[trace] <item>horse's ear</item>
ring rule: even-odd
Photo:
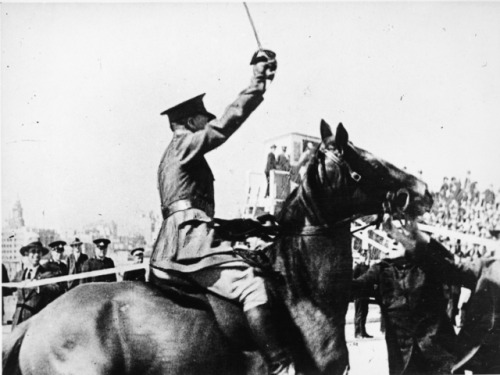
[[[326,121],[322,119],[320,125],[320,131],[322,140],[324,141],[328,138],[333,136],[333,133],[330,126]]]
[[[348,134],[342,123],[339,123],[336,130],[335,141],[335,145],[340,151],[344,150],[348,143]]]

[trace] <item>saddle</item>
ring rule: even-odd
[[[259,270],[268,277],[271,276],[276,276],[272,268],[270,257],[271,250],[275,240],[280,235],[280,227],[273,215],[267,214],[259,216],[255,219],[235,219],[227,220],[214,218],[214,228],[216,241],[228,241],[232,243],[233,251],[251,266]]]
[[[242,351],[254,351],[257,349],[251,337],[243,311],[236,301],[229,300],[189,281],[183,274],[176,271],[169,271],[169,279],[163,279],[157,278],[152,272],[150,275],[149,285],[158,290],[164,297],[169,299],[176,304],[186,308],[206,311],[212,315],[217,325],[232,345]]]
[[[255,219],[234,219],[228,220],[216,218],[214,220],[214,228],[217,236],[221,241],[243,242],[250,238],[255,237],[267,242],[272,242],[279,234],[280,228],[274,216],[269,214],[259,216]]]

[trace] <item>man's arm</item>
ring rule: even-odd
[[[37,293],[46,295],[50,298],[54,298],[62,294],[63,290],[61,287],[60,283],[54,283],[45,285],[37,287]],[[40,279],[45,279],[55,277],[62,276],[62,273],[59,271],[55,271],[48,270],[48,271],[43,273],[40,275]]]
[[[441,243],[432,238],[427,242],[421,242],[417,241],[416,248],[412,251],[407,251],[407,255],[413,258],[415,262],[430,270],[444,281],[456,285],[460,285],[472,290],[474,290],[481,271],[481,264],[479,261],[475,262],[470,262],[455,264],[448,251]]]
[[[473,290],[477,280],[481,271],[481,262],[471,262],[460,264],[455,264],[451,253],[441,244],[427,234],[419,230],[416,222],[413,221],[408,223],[406,228],[396,229],[389,218],[384,221],[383,227],[390,236],[402,244],[405,249],[405,256],[421,266],[440,278],[444,282],[448,282],[456,285],[460,285]]]
[[[202,155],[223,144],[242,124],[249,116],[260,104],[263,100],[263,96],[266,90],[266,78],[270,75],[274,74],[276,67],[276,60],[273,58],[269,58],[265,61],[256,63],[253,70],[253,76],[249,86],[240,93],[234,102],[227,107],[220,119],[214,119],[202,130],[188,135],[182,138],[178,149],[180,153],[181,164],[187,164],[197,156]]]

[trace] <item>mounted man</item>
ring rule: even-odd
[[[204,155],[224,143],[262,102],[266,87],[266,80],[272,80],[277,66],[274,52],[260,50],[252,57],[253,75],[249,86],[240,93],[234,102],[227,107],[220,119],[206,110],[203,101],[203,94],[181,103],[163,112],[169,119],[173,137],[161,160],[158,173],[158,183],[164,220],[151,257],[151,282],[160,286],[167,285],[174,279],[181,279],[226,298],[241,303],[253,338],[267,364],[271,374],[294,374],[295,370],[289,355],[279,342],[263,278],[254,274],[254,270],[233,253],[229,243],[214,241],[214,198],[213,175]]]

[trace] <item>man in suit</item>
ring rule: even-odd
[[[265,170],[265,174],[267,182],[267,186],[266,190],[265,197],[268,197],[270,193],[270,171],[276,169],[276,157],[275,155],[276,145],[273,144],[270,149],[270,151],[267,157],[267,160]]]
[[[125,272],[123,276],[123,281],[146,281],[146,270],[144,269],[140,269],[136,270],[133,270]],[[131,255],[132,255],[134,259],[133,264],[141,264],[143,263],[144,255],[144,248],[136,248],[131,251]]]
[[[158,184],[164,220],[151,256],[150,282],[161,287],[176,278],[195,284],[240,304],[245,314],[251,334],[267,364],[271,374],[294,374],[291,358],[278,339],[273,316],[263,278],[255,274],[250,266],[234,253],[229,241],[215,242],[214,217],[214,177],[204,155],[223,144],[262,102],[268,80],[274,77],[276,66],[275,54],[270,51],[257,51],[252,58],[253,75],[249,86],[241,92],[233,103],[228,106],[220,119],[206,110],[203,101],[203,94],[179,104],[163,112],[169,119],[173,137],[161,160],[158,172]]]
[[[57,282],[52,284],[29,288],[19,288],[17,291],[17,302],[12,324],[12,329],[22,322],[27,320],[32,316],[39,312],[62,293],[60,286]],[[27,267],[17,273],[13,281],[17,282],[22,281],[33,281],[53,277],[60,276],[60,273],[51,271],[41,265],[40,262],[41,257],[48,254],[49,250],[38,241],[28,244],[20,249],[21,255],[27,257]]]
[[[68,264],[68,274],[71,275],[78,274],[82,272],[82,267],[84,263],[88,260],[88,256],[82,252],[82,247],[83,243],[81,242],[79,238],[75,238],[75,239],[70,245],[73,252],[69,255],[67,260]],[[81,283],[81,279],[74,280],[68,281],[68,290],[73,289]]]
[[[90,258],[83,264],[82,269],[82,273],[93,271],[115,268],[114,261],[110,258],[106,257],[108,247],[111,241],[109,239],[102,238],[92,241],[96,245],[95,252],[95,258]],[[90,277],[82,280],[83,283],[96,282],[116,282],[117,280],[116,273],[112,273],[110,274]]]

